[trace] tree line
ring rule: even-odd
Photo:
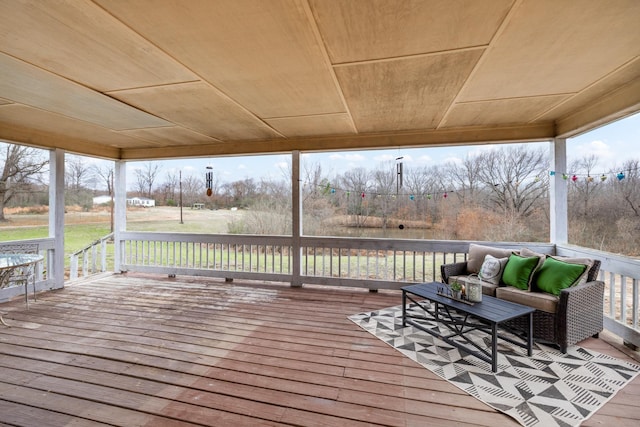
[[[422,236],[435,239],[506,241],[547,241],[549,234],[549,181],[552,173],[563,174],[568,186],[569,239],[572,244],[631,255],[640,255],[640,159],[626,160],[614,169],[603,171],[594,155],[573,160],[564,171],[550,171],[548,155],[544,150],[521,145],[489,150],[456,162],[427,166],[399,165],[400,161],[381,163],[372,169],[356,168],[329,176],[320,164],[303,162],[301,172],[305,235],[336,235],[337,229],[359,230],[405,228],[423,231]],[[215,174],[210,184],[212,194],[208,196],[204,176],[181,176],[179,172],[162,170],[162,162],[149,162],[136,170],[132,194],[155,199],[157,205],[177,206],[182,198],[183,207],[202,202],[209,209],[239,208],[248,210],[243,220],[230,226],[230,232],[267,234],[286,234],[291,232],[291,198],[290,171],[284,171],[282,180],[257,180],[250,178],[224,183]],[[5,144],[0,162],[0,220],[4,220],[4,206],[45,204],[48,196],[42,174],[47,170],[47,161],[32,148]],[[113,193],[113,164],[99,166],[84,161],[82,157],[67,155],[65,171],[66,203],[91,208],[93,195]]]

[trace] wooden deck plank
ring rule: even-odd
[[[0,412],[0,423],[18,424],[26,410],[33,408],[41,419],[50,411],[61,419],[51,424],[94,422],[135,425],[169,425],[177,421],[197,425],[380,425],[399,426],[422,425],[518,425],[514,421],[463,392],[402,355],[347,319],[348,315],[400,304],[400,293],[392,291],[377,292],[316,287],[291,288],[283,284],[227,283],[217,279],[163,277],[139,274],[110,276],[41,295],[28,311],[18,300],[1,306],[11,328],[0,328],[0,403],[8,412]],[[637,402],[640,381],[634,381],[584,425],[597,425],[602,422],[638,421],[640,414],[627,409]],[[622,353],[601,340],[592,340],[592,344],[618,356]],[[113,408],[113,415],[107,416],[107,408]],[[36,397],[47,396],[46,403]]]

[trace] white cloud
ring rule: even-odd
[[[450,163],[458,164],[462,164],[464,160],[456,156],[451,156],[443,159],[443,164]]]
[[[399,156],[394,156],[390,154],[381,154],[373,157],[376,162],[384,162],[393,161]]]
[[[352,162],[362,162],[366,160],[366,157],[360,154],[356,153],[349,153],[344,156],[344,159],[349,161]]]
[[[282,161],[274,164],[274,167],[279,170],[288,170],[289,168],[290,163],[286,161]]]
[[[598,159],[598,168],[604,168],[611,167],[615,164],[617,157],[614,151],[609,144],[601,140],[593,140],[586,143],[578,144],[573,147],[569,145],[567,147],[567,151],[571,160],[594,156]]]
[[[239,164],[237,167],[238,170],[246,170],[247,168],[248,167],[244,164]]]

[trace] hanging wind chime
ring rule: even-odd
[[[205,175],[206,189],[206,193],[209,198],[212,194],[213,173],[211,170],[214,168],[212,166],[208,166],[206,167],[207,171]]]
[[[402,188],[403,184],[403,164],[401,160],[403,159],[403,156],[396,158],[396,196],[399,195],[400,189]],[[404,225],[403,224],[399,224],[398,228],[402,230],[404,229]]]

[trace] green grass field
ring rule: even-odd
[[[65,226],[65,255],[68,255],[86,246],[92,242],[110,233],[110,228],[109,224],[74,224]],[[44,238],[48,237],[48,227],[44,226],[37,226],[33,227],[2,228],[0,232],[0,241],[21,240],[27,239]]]

